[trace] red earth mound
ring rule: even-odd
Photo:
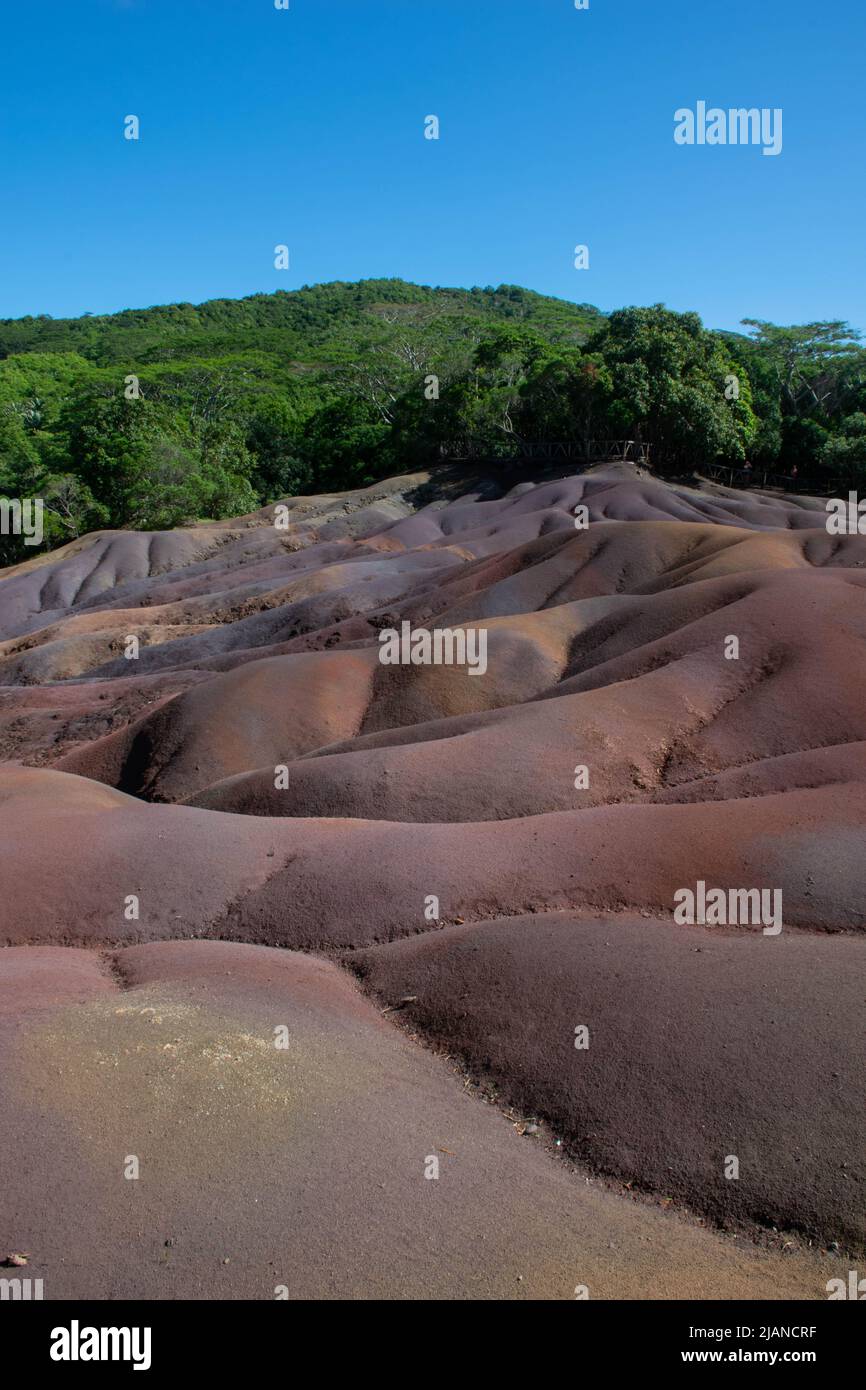
[[[349,494],[288,500],[288,529],[273,510],[169,533],[100,533],[0,574],[0,1046],[4,1056],[0,1140],[11,1199],[0,1232],[10,1248],[36,1250],[55,1297],[269,1297],[282,1284],[295,1296],[568,1297],[583,1283],[600,1297],[821,1297],[835,1261],[821,1247],[863,1249],[862,977],[866,919],[865,537],[829,537],[820,499],[667,483],[621,464],[533,486],[407,475]],[[727,894],[780,894],[779,933],[757,918],[704,924],[674,917],[680,894],[701,884]],[[383,664],[381,635],[406,625],[483,648],[483,662]],[[74,1253],[82,1202],[96,1259]],[[147,1182],[122,1177],[127,1154],[139,1154]],[[428,1155],[442,1155],[440,1179],[424,1179]],[[274,1050],[273,1029],[285,1023],[293,1044]],[[574,1049],[576,1026],[590,1028],[590,1048]]]
[[[132,948],[100,962],[90,951],[23,948],[0,953],[0,991],[11,980],[19,1005],[14,1015],[0,1010],[0,1163],[4,1176],[0,1247],[28,1252],[27,1277],[43,1280],[45,1298],[573,1299],[580,1289],[591,1298],[821,1298],[840,1265],[803,1247],[762,1252],[747,1239],[711,1233],[653,1203],[584,1182],[511,1117],[473,1096],[451,1069],[396,1030],[336,965],[289,952],[199,941]]]

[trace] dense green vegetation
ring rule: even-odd
[[[749,456],[756,466],[854,482],[866,475],[866,353],[844,323],[785,328],[749,321],[749,335],[709,333],[696,315],[654,308],[618,310],[611,315],[509,286],[470,290],[434,289],[387,280],[328,284],[295,291],[62,320],[44,317],[0,321],[0,497],[43,497],[48,547],[102,526],[167,527],[194,519],[235,516],[286,494],[346,488],[433,463],[452,440],[485,457],[508,457],[522,441],[633,438],[653,443],[656,465],[674,472]],[[33,555],[15,536],[1,536],[0,564]]]

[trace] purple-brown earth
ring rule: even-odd
[[[554,481],[459,485],[420,473],[341,495],[289,499],[287,509],[165,533],[100,532],[0,574],[0,1258],[22,1253],[48,1298],[822,1298],[866,1246],[863,1078],[866,1073],[866,536],[831,537],[821,499],[666,482],[621,464]],[[402,625],[484,634],[487,666],[382,663],[380,634]],[[701,883],[729,895],[759,889],[781,904],[781,931],[764,919],[682,921],[677,896]]]

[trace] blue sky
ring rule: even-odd
[[[3,42],[0,51],[0,318],[35,313],[65,315],[244,294],[336,279],[394,276],[442,286],[511,283],[607,308],[657,302],[699,311],[709,326],[734,328],[745,315],[789,323],[839,316],[866,330],[863,55],[866,44],[864,0],[724,0],[592,0],[586,12],[565,0],[297,0],[284,13],[270,0],[0,0]],[[674,111],[707,104],[783,109],[784,146],[775,159],[753,146],[679,147],[673,141]],[[123,139],[123,120],[130,113],[141,118],[140,141]],[[574,270],[574,246],[589,245],[590,270]],[[275,244],[290,247],[290,270],[274,269]],[[424,117],[440,118],[440,140],[423,139]]]

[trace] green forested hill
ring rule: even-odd
[[[238,355],[249,351],[273,354],[282,363],[295,359],[298,363],[340,362],[370,336],[387,340],[389,328],[424,327],[437,339],[472,337],[500,321],[530,324],[552,342],[580,343],[599,322],[599,311],[588,305],[576,305],[512,286],[472,290],[424,287],[392,279],[332,283],[232,300],[211,300],[199,305],[183,303],[73,319],[55,319],[45,316],[0,321],[0,358],[31,352],[75,353],[97,366],[136,362],[140,364]]]
[[[238,515],[285,494],[338,489],[432,463],[446,441],[468,439],[488,457],[508,456],[520,441],[630,437],[650,441],[660,465],[680,468],[751,456],[757,464],[852,477],[866,475],[866,354],[845,324],[832,322],[789,328],[754,322],[749,336],[709,332],[695,313],[677,314],[660,305],[609,314],[513,286],[466,290],[418,286],[398,280],[365,280],[200,304],[174,304],[99,316],[0,320],[0,497],[43,497],[49,547],[101,526],[166,527],[194,519]],[[18,537],[0,535],[0,565],[29,556]]]

